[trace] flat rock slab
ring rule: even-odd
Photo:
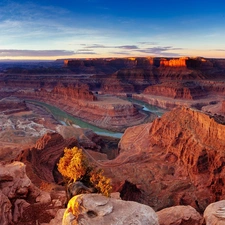
[[[99,225],[135,225],[159,225],[157,215],[151,207],[134,202],[121,200],[112,198],[108,198],[99,194],[86,194],[82,195],[74,196],[69,202],[66,210],[64,214],[63,225]]]

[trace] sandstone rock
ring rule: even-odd
[[[166,66],[171,67],[184,67],[188,66],[186,64],[186,60],[189,58],[184,57],[186,58],[171,59],[161,59],[160,62],[160,67]]]
[[[158,217],[160,225],[200,225],[203,223],[203,219],[202,217],[193,207],[189,206],[173,206],[175,207],[166,208],[157,212]]]
[[[29,178],[27,177],[24,164],[20,162],[12,162],[14,163],[4,165],[0,165],[0,180],[2,193],[8,197],[9,199],[18,198],[22,198],[27,196],[31,182]]]
[[[108,96],[98,95],[98,101],[86,100],[77,98],[73,98],[72,96],[67,94],[65,98],[58,94],[53,92],[49,92],[45,90],[37,90],[22,94],[21,93],[20,97],[38,100],[60,108],[68,113],[85,121],[91,124],[96,125],[102,128],[108,129],[120,132],[125,130],[128,126],[139,124],[145,121],[149,116],[138,109],[130,102],[119,98],[114,96]],[[17,92],[15,95],[19,95]],[[112,83],[109,84],[112,85]]]
[[[16,199],[15,203],[14,204],[13,216],[13,220],[14,222],[18,222],[19,220],[19,219],[23,217],[23,213],[30,204],[26,201],[23,199]]]
[[[224,225],[225,223],[224,218],[225,220],[225,200],[220,200],[222,201],[215,202],[208,205],[204,212],[204,216],[203,214],[206,224],[207,225]]]
[[[79,128],[72,126],[66,126],[59,125],[56,129],[58,133],[62,135],[64,139],[75,138],[76,138],[79,144],[80,145],[86,149],[91,149],[95,151],[99,151],[101,147],[102,141],[101,137],[92,131],[91,129]]]
[[[202,88],[202,86],[197,83],[193,82],[166,82],[161,84],[147,87],[144,91],[143,93],[146,94],[156,95],[170,97],[176,99],[198,99],[206,96],[208,92]]]
[[[25,102],[26,101],[23,101],[15,97],[7,97],[9,98],[4,98],[0,100],[0,113],[9,114],[10,114],[22,111],[28,111],[28,108]]]
[[[34,171],[39,177],[40,178],[48,182],[53,182],[53,183],[61,180],[62,179],[60,174],[55,169],[58,162],[63,153],[65,147],[73,147],[78,145],[77,141],[73,138],[65,140],[60,134],[56,133],[47,133],[41,138],[37,141],[36,146],[30,149],[24,150],[16,159],[22,161],[26,164],[30,166],[33,171],[33,172],[29,170],[31,179],[34,178],[32,181],[35,183],[38,181],[35,181],[36,177],[34,176]]]
[[[225,112],[225,100],[223,100],[222,103],[221,110],[224,115]]]
[[[209,203],[225,198],[224,185],[225,181],[224,156],[224,152],[225,144],[223,136],[225,135],[225,126],[216,122],[213,118],[198,111],[187,108],[177,108],[157,119],[151,124],[145,124],[127,129],[123,136],[119,144],[119,154],[117,158],[104,163],[104,170],[106,175],[112,178],[113,185],[115,190],[119,189],[122,183],[126,180],[135,185],[139,190],[135,200],[150,206],[157,210],[176,205],[189,205],[202,212]],[[129,199],[133,196],[129,194]]]
[[[0,195],[1,215],[0,219],[2,224],[20,224],[19,222],[22,217],[24,212],[30,207],[30,203],[28,201],[29,198],[32,199],[33,189],[31,181],[26,175],[25,166],[22,162],[14,162],[10,164],[0,165],[0,184],[1,188]],[[37,191],[36,194],[40,194]]]
[[[44,204],[49,204],[51,201],[51,197],[49,193],[45,191],[42,191],[38,197],[36,198],[36,202]]]
[[[55,218],[54,216],[54,220],[53,218],[49,223],[41,223],[41,225],[57,225],[62,224],[63,216],[65,212],[66,209],[59,209],[57,212]]]
[[[140,203],[126,201],[110,198],[97,194],[88,194],[84,195],[79,195],[72,198],[69,202],[63,218],[63,225],[81,224],[86,225],[92,224],[101,225],[109,224],[114,225],[140,224],[147,225],[145,224],[154,225],[158,225],[158,219],[156,214],[153,209],[148,206],[139,204]]]
[[[92,58],[94,59],[80,59],[64,60],[64,63],[66,67],[70,68],[74,71],[78,73],[89,73],[96,74],[113,73],[120,69],[124,68],[129,68],[133,67],[137,65],[137,59],[135,58],[126,58],[122,59],[116,58],[98,59]]]
[[[153,71],[147,68],[148,69],[138,68],[132,69],[123,69],[118,71],[114,74],[103,80],[102,88],[100,89],[106,93],[125,93],[142,92],[148,85],[153,84],[157,84],[158,80],[156,76],[155,77]]]
[[[66,87],[61,84],[61,85],[56,86],[52,91],[52,95],[63,98],[63,99],[67,100],[69,96],[69,98],[82,100],[95,101],[97,100],[97,98],[92,92],[88,90],[88,86],[75,87],[70,85],[67,87]]]
[[[12,224],[12,207],[11,203],[7,197],[7,196],[3,194],[1,190],[0,191],[0,223],[1,225],[5,225]]]

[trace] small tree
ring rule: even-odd
[[[103,174],[103,170],[99,169],[94,168],[96,167],[91,166],[87,158],[84,154],[82,150],[76,147],[71,148],[73,149],[65,148],[64,151],[64,156],[60,158],[58,165],[58,170],[67,181],[69,183],[79,181],[83,182],[86,186],[90,187],[94,187],[98,193],[102,193],[104,195],[109,196],[112,188],[110,184],[110,179],[105,177]]]
[[[110,179],[105,177],[103,174],[103,170],[101,169],[97,170],[95,170],[91,172],[90,180],[93,185],[97,190],[100,194],[101,193],[106,196],[110,196],[110,194],[112,187],[110,183]]]
[[[84,175],[85,175],[88,168],[88,161],[86,157],[83,153],[82,150],[77,148],[78,147],[73,147],[72,149],[66,148],[64,150],[64,156],[59,160],[58,167],[59,172],[70,182],[74,182],[78,180],[81,180]]]

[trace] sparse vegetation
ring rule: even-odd
[[[70,149],[65,147],[64,152],[64,156],[59,160],[58,167],[59,172],[62,174],[68,184],[69,183],[79,181],[81,182],[88,187],[95,188],[96,192],[101,193],[106,196],[109,196],[112,188],[110,183],[110,179],[105,177],[103,174],[103,170],[99,169],[98,169],[90,164],[87,158],[81,149],[80,149],[76,147]]]

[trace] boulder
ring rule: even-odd
[[[0,181],[1,189],[2,193],[10,199],[26,197],[29,191],[29,186],[30,188],[31,182],[29,178],[28,178],[26,174],[25,165],[21,162],[12,162],[14,163],[4,165],[0,165]]]
[[[203,221],[203,219],[202,217],[193,207],[189,206],[183,206],[179,205],[181,206],[177,206],[166,208],[157,212],[158,217],[160,225],[201,225]]]
[[[54,216],[54,220],[53,218],[49,223],[43,223],[40,225],[57,225],[62,224],[63,214],[64,216],[65,210],[66,209],[59,209],[57,212],[55,218]]]
[[[26,166],[21,162],[14,162],[10,164],[0,165],[0,184],[1,188],[0,193],[0,224],[6,225],[16,223],[22,218],[24,212],[30,204],[27,201],[29,194],[31,197],[31,192],[33,191],[33,187],[30,179],[27,177],[25,168]],[[40,194],[37,191],[36,194]]]
[[[220,200],[222,201],[215,202],[208,205],[204,212],[204,216],[203,214],[206,224],[207,225],[224,225],[225,223],[225,200]]]
[[[12,207],[11,203],[7,197],[7,196],[3,194],[1,190],[0,191],[0,224],[3,225],[7,225],[12,223]]]
[[[134,202],[130,201],[125,201],[106,197],[99,194],[86,194],[82,195],[78,195],[73,197],[69,202],[63,218],[63,225],[80,225],[78,224],[87,225],[106,225],[104,224],[113,225],[125,225],[129,224],[152,225],[158,225],[158,220],[157,215],[151,207]]]

